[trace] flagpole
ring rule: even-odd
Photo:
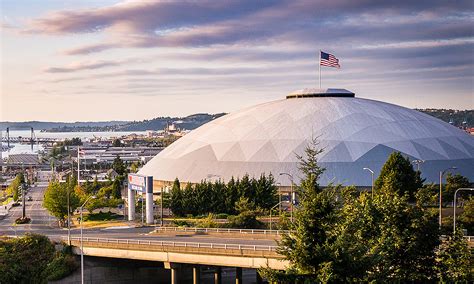
[[[319,50],[319,89],[321,89],[321,50]]]

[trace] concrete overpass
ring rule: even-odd
[[[99,257],[117,258],[163,262],[165,267],[170,269],[172,284],[179,283],[180,268],[184,265],[192,266],[193,270],[193,283],[200,283],[200,266],[225,267],[236,267],[236,283],[242,283],[242,268],[251,268],[256,269],[264,267],[268,267],[273,269],[284,270],[289,266],[289,262],[281,255],[276,252],[277,247],[273,245],[261,245],[201,242],[183,242],[152,240],[89,237],[83,237],[83,249],[84,255]],[[80,254],[80,238],[74,236],[72,239],[73,250],[76,254]],[[220,269],[216,269],[215,276],[215,283],[220,283]],[[261,282],[261,278],[257,277],[257,283]]]

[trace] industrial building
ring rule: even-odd
[[[433,117],[411,109],[379,101],[357,98],[354,93],[341,89],[304,89],[295,92],[280,100],[268,102],[241,110],[216,119],[196,129],[166,148],[144,166],[139,173],[153,176],[155,186],[155,190],[177,178],[184,182],[196,183],[206,179],[220,179],[227,181],[232,177],[241,177],[246,174],[257,177],[264,173],[272,173],[278,183],[285,187],[291,184],[289,175],[298,183],[299,176],[297,155],[303,155],[305,148],[314,136],[325,151],[319,156],[319,162],[326,170],[320,180],[320,184],[338,183],[366,187],[371,185],[371,174],[362,168],[372,168],[376,178],[388,157],[393,151],[398,151],[412,160],[420,160],[419,168],[427,182],[439,182],[439,172],[453,166],[458,167],[456,171],[474,181],[474,137],[461,130]]]

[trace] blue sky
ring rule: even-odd
[[[356,96],[389,102],[412,108],[419,107],[474,109],[474,1],[305,1],[81,1],[0,0],[2,16],[1,29],[1,77],[0,120],[20,121],[25,120],[77,121],[92,120],[139,120],[168,115],[179,116],[202,112],[229,112],[266,101],[280,99],[293,90],[317,86],[318,70],[317,54],[319,49],[335,54],[341,60],[341,70],[322,67],[323,87],[346,88],[355,92]]]

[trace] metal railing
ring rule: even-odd
[[[278,246],[260,245],[231,244],[215,243],[184,242],[164,241],[149,240],[131,239],[117,239],[105,238],[87,237],[83,237],[83,242],[85,243],[89,242],[98,243],[117,244],[136,245],[142,245],[164,247],[170,247],[193,248],[214,249],[237,250],[265,251],[275,252]],[[81,241],[81,237],[72,237],[70,241]]]
[[[157,232],[181,232],[204,233],[228,233],[251,234],[275,235],[277,236],[287,234],[291,231],[287,230],[275,230],[253,229],[243,229],[221,228],[208,228],[186,227],[156,227],[155,230]]]

